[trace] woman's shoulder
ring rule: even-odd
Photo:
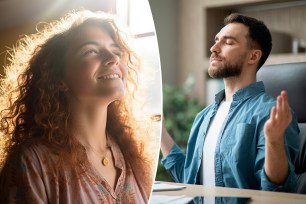
[[[30,157],[29,156],[33,158],[37,157],[38,158],[42,158],[46,157],[49,158],[55,156],[55,151],[52,151],[52,149],[46,142],[38,140],[39,141],[27,141],[21,144],[17,147],[15,149],[13,153],[11,153],[16,155],[14,156],[28,157]]]
[[[8,156],[3,168],[4,170],[6,166],[7,166],[11,168],[25,168],[27,169],[36,167],[40,167],[52,164],[53,165],[58,159],[58,155],[49,147],[44,142],[40,141],[27,141],[20,144],[13,149]]]
[[[62,179],[64,174],[58,162],[60,157],[47,145],[43,142],[37,141],[27,141],[17,146],[10,152],[0,173],[0,194],[8,194],[6,195],[0,196],[0,204],[2,200],[7,201],[14,201],[18,200],[18,203],[32,203],[38,199],[43,203],[47,202],[46,191],[51,192],[53,187],[57,188],[56,184],[61,177]],[[10,189],[6,187],[10,185]],[[17,192],[22,192],[21,194]]]

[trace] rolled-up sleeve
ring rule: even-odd
[[[174,144],[170,151],[170,153],[165,157],[161,160],[161,162],[167,170],[169,170],[173,178],[176,182],[183,182],[183,177],[184,173],[183,168],[184,168],[185,156],[184,154],[177,144]]]
[[[295,115],[293,113],[293,119],[289,127],[286,129],[285,134],[285,144],[286,152],[288,163],[288,175],[285,181],[281,184],[275,184],[270,181],[266,174],[264,170],[264,164],[263,166],[262,164],[262,169],[260,171],[260,189],[262,190],[271,191],[292,192],[296,192],[297,184],[297,176],[295,172],[295,168],[293,162],[298,153],[298,140],[299,130],[296,119]],[[262,161],[261,163],[263,164],[264,158],[264,151],[260,151],[257,156],[261,159],[257,159],[257,161]],[[264,140],[264,138],[262,138],[262,143]],[[263,134],[262,137],[264,137]],[[264,145],[261,146],[264,147]]]
[[[289,168],[288,170],[289,174],[286,180],[281,184],[275,184],[270,181],[265,172],[264,169],[261,172],[261,190],[271,191],[288,192],[295,192],[296,190],[297,182],[297,178],[295,173],[294,172],[294,168],[289,162]]]

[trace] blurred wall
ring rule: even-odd
[[[177,85],[177,76],[178,72],[177,65],[177,34],[178,36],[177,29],[177,10],[178,0],[149,0],[150,5],[154,21],[159,47],[162,75],[163,84]]]
[[[214,37],[219,30],[223,27],[223,18],[232,12],[240,12],[263,20],[272,31],[282,32],[298,39],[301,51],[297,53],[293,52],[271,54],[266,64],[274,64],[306,61],[306,26],[305,22],[306,16],[306,0],[295,1],[287,0],[230,0],[177,0],[177,21],[176,28],[177,36],[176,55],[177,57],[175,74],[177,86],[183,84],[189,75],[193,76],[195,81],[194,85],[193,94],[202,104],[207,104],[209,91],[216,93],[220,90],[210,90],[208,83],[209,79],[207,72],[209,65],[210,48],[214,41]],[[284,41],[275,39],[275,44],[280,43],[284,43]],[[164,54],[161,51],[161,56]],[[164,22],[161,20],[157,22]]]

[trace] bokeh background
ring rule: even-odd
[[[223,26],[223,18],[233,12],[238,12],[263,20],[269,28],[272,34],[273,42],[273,48],[271,54],[266,63],[266,64],[276,64],[294,62],[306,62],[306,0],[149,0],[155,24],[159,47],[161,60],[163,87],[164,94],[163,103],[166,126],[176,142],[185,150],[192,122],[198,111],[204,108],[214,100],[214,95],[224,87],[222,80],[211,79],[207,74],[207,70],[209,65],[210,47],[213,45],[215,36]],[[172,181],[171,177],[167,173],[161,165],[159,166],[156,180],[168,181]]]

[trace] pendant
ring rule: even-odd
[[[108,161],[107,157],[102,158],[102,161],[101,161],[103,165],[103,166],[107,166],[109,163],[109,159]]]

